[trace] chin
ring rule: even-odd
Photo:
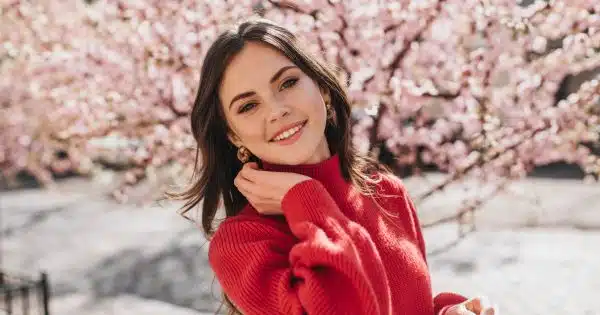
[[[310,159],[312,155],[306,154],[306,150],[302,150],[302,152],[297,152],[301,150],[287,150],[287,152],[283,152],[275,157],[270,154],[270,156],[260,160],[273,164],[288,165],[298,165],[305,164]],[[275,153],[275,151],[271,151],[271,153]]]
[[[298,154],[294,156],[287,159],[285,160],[288,160],[284,162],[284,164],[289,165],[297,165],[308,164],[308,162],[312,156],[312,154],[308,155],[308,154],[301,155],[303,154]]]

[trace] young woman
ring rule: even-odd
[[[191,128],[198,145],[197,158],[200,167],[192,187],[180,196],[187,200],[184,213],[202,202],[202,226],[210,241],[209,259],[233,314],[362,314],[366,315],[397,314],[424,315],[493,314],[495,309],[479,298],[469,300],[457,294],[447,293],[432,296],[424,242],[415,209],[401,181],[377,163],[356,153],[350,139],[350,105],[344,89],[333,70],[303,49],[295,36],[287,30],[267,20],[253,18],[220,35],[207,52],[202,68],[200,85],[191,116]],[[216,211],[223,204],[227,218],[214,231],[213,224]]]

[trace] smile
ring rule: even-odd
[[[293,140],[297,139],[305,125],[306,125],[307,121],[305,121],[301,124],[296,126],[282,132],[271,140],[270,142],[290,142]]]

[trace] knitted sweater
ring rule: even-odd
[[[264,170],[300,173],[313,178],[294,185],[282,199],[283,216],[262,215],[248,204],[238,215],[226,219],[217,229],[209,245],[209,261],[223,290],[244,314],[326,315],[347,314],[380,315],[443,315],[448,307],[466,300],[463,296],[451,293],[442,293],[433,298],[430,279],[426,261],[425,246],[415,209],[400,179],[392,175],[385,175],[377,187],[379,195],[374,203],[373,198],[359,193],[356,188],[343,179],[337,154],[318,164],[293,166],[263,164]]]

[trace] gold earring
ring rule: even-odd
[[[246,147],[242,146],[240,146],[237,152],[237,157],[241,162],[242,164],[247,162],[249,160],[250,156],[250,152]]]

